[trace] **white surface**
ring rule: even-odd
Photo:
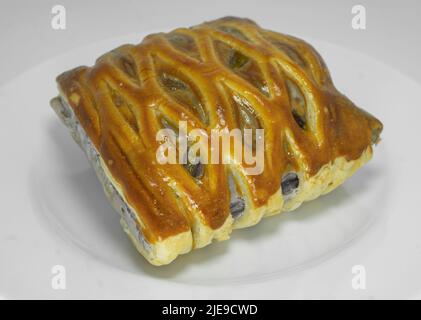
[[[102,53],[122,43],[135,42],[148,32],[117,38],[72,51],[33,68],[0,89],[1,102],[0,135],[2,146],[0,195],[3,207],[0,222],[0,295],[9,298],[309,298],[421,298],[421,248],[418,181],[421,177],[419,166],[420,154],[416,140],[420,113],[418,96],[421,86],[398,72],[363,55],[325,42],[308,39],[325,58],[338,88],[358,104],[381,119],[385,126],[382,143],[375,151],[374,159],[342,187],[331,194],[304,205],[295,212],[266,219],[257,226],[246,230],[235,231],[231,240],[213,245],[181,257],[169,266],[158,268],[150,266],[137,253],[119,226],[118,217],[106,200],[96,176],[84,156],[48,105],[49,99],[56,94],[54,79],[60,72],[80,64],[90,64]],[[66,266],[67,289],[62,291],[51,288],[51,267],[57,264]],[[351,285],[353,265],[364,265],[367,272],[367,290],[355,291]]]

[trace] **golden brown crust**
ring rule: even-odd
[[[187,29],[177,29],[172,32],[149,35],[138,45],[125,45],[101,56],[93,67],[80,67],[64,73],[57,78],[60,89],[112,174],[123,190],[126,199],[140,217],[145,238],[151,243],[190,230],[195,217],[214,230],[220,228],[230,215],[230,198],[228,184],[228,167],[223,164],[208,164],[199,184],[182,165],[158,165],[154,156],[159,144],[155,138],[164,120],[174,126],[181,120],[187,121],[190,128],[201,128],[208,131],[222,124],[231,129],[243,126],[237,112],[244,103],[252,107],[255,120],[265,131],[265,165],[262,175],[246,177],[248,191],[256,208],[263,205],[279,190],[282,175],[292,167],[312,177],[325,165],[340,157],[350,160],[358,159],[373,141],[373,132],[380,133],[382,126],[378,120],[358,108],[334,87],[324,62],[314,49],[302,40],[262,29],[250,20],[227,17]],[[181,94],[172,92],[172,85],[183,85]]]

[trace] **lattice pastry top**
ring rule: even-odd
[[[283,177],[292,172],[299,174],[300,179],[309,180],[325,166],[342,157],[347,161],[358,160],[377,140],[383,126],[377,119],[357,107],[334,87],[328,71],[321,57],[309,44],[296,38],[263,29],[250,20],[227,17],[189,28],[181,28],[170,32],[148,35],[139,45],[124,45],[100,57],[93,67],[80,67],[64,73],[58,77],[60,91],[100,155],[110,178],[134,212],[139,229],[148,243],[152,244],[183,232],[193,233],[191,247],[202,246],[199,234],[206,228],[218,230],[227,224],[236,224],[230,213],[234,211],[245,212],[249,215],[268,204],[275,195],[285,202],[280,190]],[[244,175],[240,164],[233,165],[219,164],[191,165],[157,164],[156,151],[161,142],[156,139],[157,132],[164,127],[177,128],[179,121],[186,121],[189,128],[201,128],[208,132],[215,127],[264,129],[264,171],[258,175]],[[233,194],[244,201],[239,204],[232,202]]]

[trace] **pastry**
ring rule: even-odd
[[[92,67],[81,66],[57,76],[59,96],[51,100],[51,105],[87,155],[97,174],[111,203],[121,215],[121,224],[140,253],[153,265],[167,265],[179,255],[210,244],[214,240],[227,240],[233,229],[255,225],[264,217],[296,209],[302,202],[314,199],[335,189],[371,158],[373,145],[379,141],[382,125],[375,117],[357,107],[334,87],[325,63],[313,47],[300,39],[263,29],[249,19],[226,17],[189,28],[181,28],[170,32],[148,35],[139,45],[124,45],[101,56]],[[264,130],[263,168],[259,174],[247,175],[245,164],[233,161],[228,163],[192,163],[162,164],[157,161],[157,150],[163,143],[157,140],[157,133],[164,128],[177,129],[183,120],[189,128],[198,128],[207,133],[218,127]],[[231,159],[233,150],[228,149],[221,157]]]

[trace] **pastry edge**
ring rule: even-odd
[[[53,109],[61,120],[69,130],[75,142],[79,145],[86,155],[98,178],[109,201],[113,207],[120,215],[120,223],[122,227],[139,252],[152,264],[157,266],[167,264],[171,262],[179,255],[189,252],[193,249],[203,247],[211,243],[213,239],[220,241],[228,239],[231,231],[233,219],[230,215],[221,227],[215,230],[203,224],[197,216],[193,222],[192,228],[197,229],[193,232],[190,230],[157,241],[152,244],[147,241],[137,226],[143,224],[135,210],[130,206],[125,198],[121,187],[108,169],[99,153],[96,149],[79,122],[70,105],[65,96],[62,94],[51,100],[50,104]]]

